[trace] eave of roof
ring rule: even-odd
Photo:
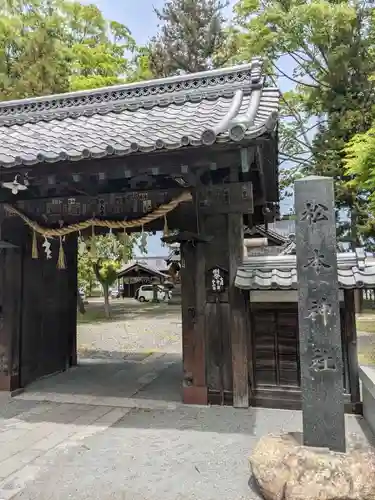
[[[90,158],[127,155],[138,152],[147,153],[164,149],[170,150],[190,146],[208,146],[215,143],[236,142],[257,137],[275,131],[279,102],[279,90],[264,86],[261,60],[255,58],[250,64],[164,79],[79,92],[0,103],[0,166],[9,167],[47,162],[74,161]]]
[[[280,245],[281,245],[289,241],[288,237],[281,234],[276,231],[272,230],[268,228],[266,230],[265,226],[261,225],[257,225],[252,228],[251,227],[250,233],[251,235],[260,234],[264,237],[272,240],[276,243]]]
[[[235,286],[241,289],[250,290],[264,290],[279,289],[283,290],[294,289],[298,289],[298,279],[296,267],[296,255],[279,255],[250,257],[244,260],[241,266],[238,267],[235,280]],[[375,259],[371,257],[365,257],[360,248],[357,252],[341,253],[337,254],[338,268],[338,276],[339,286],[344,289],[367,288],[375,288]]]
[[[117,274],[117,277],[120,278],[125,276],[135,268],[139,268],[146,272],[158,277],[166,278],[169,277],[165,274],[144,264],[138,263],[140,262],[136,262],[131,264],[130,264],[121,269]]]

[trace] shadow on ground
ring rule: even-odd
[[[159,352],[150,354],[139,352],[126,353],[122,352],[110,352],[111,358],[105,357],[106,352],[94,351],[97,356],[101,355],[103,359],[95,358],[81,358],[78,365],[64,372],[44,378],[33,383],[28,386],[25,393],[33,393],[51,395],[68,395],[76,398],[79,403],[79,397],[84,397],[89,405],[90,398],[95,398],[95,403],[105,403],[108,398],[122,399],[126,398],[149,399],[175,403],[181,401],[182,371],[182,362],[180,354]],[[116,406],[116,401],[107,404]]]
[[[78,322],[82,324],[87,323],[97,323],[123,320],[144,319],[151,319],[157,317],[176,317],[176,314],[181,314],[181,305],[164,303],[140,303],[134,299],[115,299],[111,301],[111,318],[109,319],[105,317],[104,305],[102,300],[98,299],[85,305],[86,310],[85,314],[78,314]]]

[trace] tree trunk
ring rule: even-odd
[[[78,290],[77,293],[77,302],[79,311],[81,314],[85,314],[85,306],[81,296]]]
[[[102,281],[100,274],[100,265],[99,261],[94,263],[93,264],[93,268],[97,279],[100,283],[102,287],[104,296],[104,303],[105,315],[107,319],[111,317],[110,305],[109,300],[109,284],[105,282]]]
[[[107,319],[111,317],[111,313],[109,299],[109,286],[106,284],[102,284],[104,295],[104,301],[105,315]]]
[[[159,302],[158,297],[158,286],[154,284],[153,287],[153,298],[152,302],[157,303]]]

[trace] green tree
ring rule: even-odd
[[[342,225],[342,230],[349,230],[353,243],[357,238],[356,230],[360,218],[366,217],[366,211],[357,192],[347,183],[348,179],[343,164],[342,147],[358,132],[367,130],[372,119],[372,108],[374,104],[374,83],[369,77],[375,70],[374,45],[374,11],[371,2],[360,0],[352,1],[328,0],[240,0],[236,7],[238,28],[237,35],[239,50],[237,60],[248,60],[253,56],[265,56],[270,83],[291,88],[282,95],[280,138],[280,162],[288,166],[283,182],[285,188],[298,175],[310,173],[335,177],[337,208],[348,209],[351,223]]]
[[[349,176],[348,187],[359,193],[360,198],[368,216],[365,220],[365,224],[360,228],[362,234],[364,234],[367,240],[367,246],[374,250],[375,246],[375,120],[369,129],[365,132],[355,135],[344,148],[344,152],[345,156],[344,160],[346,173]]]
[[[78,287],[83,288],[85,292],[88,296],[92,296],[92,291],[94,287],[97,283],[96,277],[93,268],[92,263],[87,251],[84,249],[79,250],[78,259]]]
[[[78,1],[60,0],[0,0],[0,100],[15,99],[113,85],[127,80],[127,76],[135,73],[141,78],[146,73],[137,67],[139,58],[135,42],[126,26],[117,22],[105,19],[99,8],[92,4],[82,4]],[[125,55],[130,54],[129,59]]]
[[[116,281],[118,270],[132,258],[135,247],[138,247],[142,253],[146,253],[147,237],[146,233],[128,235],[127,233],[120,233],[117,235],[110,233],[111,234],[92,236],[85,242],[81,242],[79,246],[78,267],[78,271],[79,283],[93,284],[94,281],[99,282],[103,290],[105,311],[107,319],[111,315],[109,299],[109,290],[112,285]]]
[[[228,5],[228,1],[214,0],[168,0],[161,11],[155,9],[159,22],[159,32],[150,42],[150,67],[153,74],[158,77],[164,77],[186,72],[202,71],[223,65],[229,57],[228,40],[225,25],[226,21],[223,15],[223,9]]]
[[[109,290],[110,286],[116,281],[117,273],[121,266],[121,263],[125,263],[132,255],[134,239],[128,236],[122,245],[117,236],[112,234],[94,236],[90,237],[84,244],[81,243],[79,247],[78,276],[82,276],[90,280],[97,280],[101,285],[103,292],[106,317],[110,318]]]
[[[121,265],[119,261],[102,258],[98,258],[93,260],[93,267],[95,275],[97,279],[100,283],[103,289],[104,299],[104,305],[106,317],[110,318],[111,314],[109,300],[109,290],[111,285],[115,282],[117,277],[117,273],[120,269]]]
[[[127,82],[136,82],[144,80],[150,80],[154,78],[150,65],[150,52],[148,47],[144,47],[140,46],[142,47],[138,47],[134,54],[131,65],[130,69],[127,75]]]

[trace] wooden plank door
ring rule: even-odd
[[[252,349],[253,357],[252,362],[254,374],[255,389],[263,387],[293,387],[298,388],[300,384],[299,361],[298,330],[298,319],[297,306],[294,305],[289,308],[281,309],[257,309],[253,310],[251,315]]]

